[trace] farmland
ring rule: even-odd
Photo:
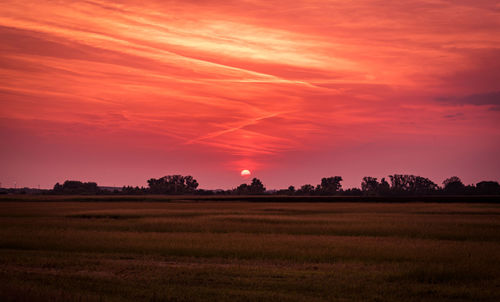
[[[51,202],[48,196],[42,200],[0,201],[0,301],[293,301],[500,301],[500,205],[492,203],[366,203],[340,202],[334,203],[202,201],[138,202]]]

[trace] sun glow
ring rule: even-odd
[[[336,174],[345,177],[344,187],[359,186],[359,179],[369,171],[388,173],[405,169],[438,179],[450,171],[457,175],[470,175],[469,182],[487,177],[499,179],[499,159],[492,154],[500,153],[500,110],[498,79],[500,75],[500,7],[495,0],[469,1],[386,1],[382,7],[377,1],[307,0],[287,1],[287,9],[281,9],[284,1],[109,1],[2,0],[0,7],[0,141],[5,142],[0,150],[0,182],[4,183],[24,179],[23,186],[50,186],[68,177],[82,180],[94,175],[97,183],[143,184],[146,178],[164,173],[162,167],[181,173],[190,171],[203,188],[232,188],[223,179],[240,176],[235,182],[255,177],[269,179],[268,187],[283,187]]]
[[[251,172],[248,170],[246,169],[241,171],[241,176],[247,176],[251,175]]]

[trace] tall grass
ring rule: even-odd
[[[500,207],[494,204],[452,204],[412,203],[408,204],[340,203],[197,203],[71,202],[37,202],[0,202],[0,301],[236,301],[348,301],[500,301]]]

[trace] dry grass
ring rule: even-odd
[[[96,202],[0,202],[0,301],[255,301],[500,301],[500,206],[493,204],[463,204],[299,203],[256,203],[204,202],[198,203]]]

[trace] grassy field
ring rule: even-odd
[[[1,201],[0,206],[0,301],[500,301],[500,204],[379,203],[321,203],[167,202],[64,202],[31,201],[17,202]]]

